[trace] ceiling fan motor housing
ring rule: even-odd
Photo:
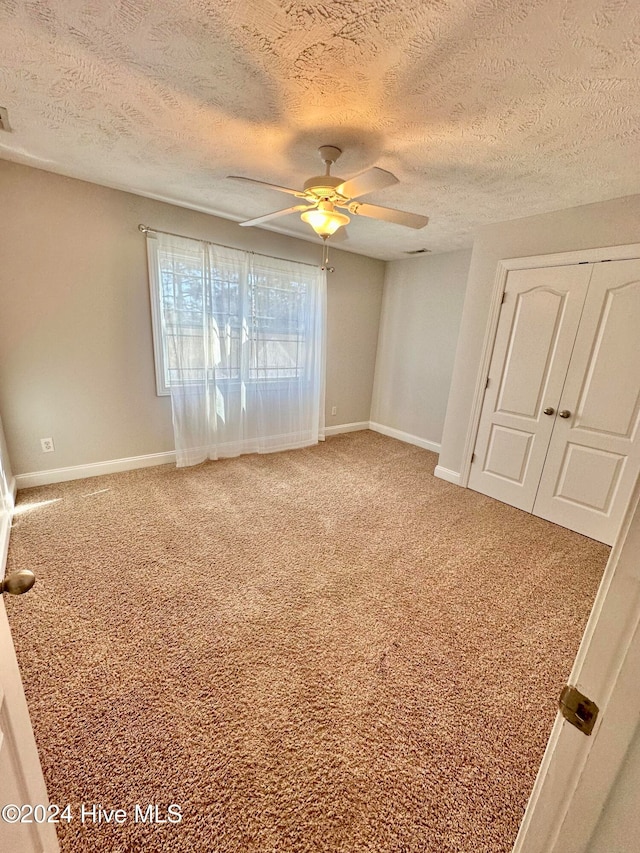
[[[318,150],[321,160],[327,167],[325,175],[310,177],[304,184],[304,194],[310,194],[317,199],[335,202],[342,201],[344,197],[335,192],[335,188],[344,182],[344,179],[329,175],[331,165],[339,158],[342,152],[339,147],[328,145],[319,146]]]
[[[311,193],[319,199],[332,199],[336,194],[334,189],[344,182],[343,178],[327,175],[313,176],[304,182],[304,193]]]

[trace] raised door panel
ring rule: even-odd
[[[523,430],[517,430],[497,424],[492,424],[484,466],[486,472],[516,483],[523,483],[529,461],[533,435]]]
[[[600,283],[603,274],[617,272],[616,267],[598,267],[593,284],[595,298],[599,304],[598,328],[589,359],[576,408],[575,429],[603,435],[616,436],[625,439],[632,439],[637,426],[640,397],[638,382],[629,380],[638,376],[640,365],[640,281],[631,281],[619,286],[606,287],[603,292]]]
[[[468,482],[469,487],[528,511],[532,510],[553,425],[554,416],[544,415],[544,408],[557,407],[577,330],[591,271],[586,265],[511,271],[507,278],[504,301],[499,321],[475,449],[475,459]]]
[[[613,542],[640,468],[640,443],[637,438],[640,412],[640,259],[595,264],[573,355],[570,364],[560,407],[570,412],[570,417],[556,420],[545,466],[533,513],[609,544]]]

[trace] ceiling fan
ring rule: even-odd
[[[341,154],[341,149],[334,146],[325,145],[318,149],[321,159],[325,165],[325,174],[308,178],[301,191],[240,176],[227,176],[232,178],[293,195],[304,202],[299,204],[239,223],[242,226],[255,226],[278,217],[300,212],[302,220],[311,226],[316,233],[325,241],[341,227],[350,222],[350,217],[338,210],[345,210],[350,213],[418,229],[427,225],[429,217],[361,202],[356,200],[361,196],[397,183],[399,179],[389,172],[377,167],[371,168],[348,180],[332,176],[329,171]]]

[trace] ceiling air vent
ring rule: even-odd
[[[421,248],[421,249],[406,251],[405,254],[412,255],[414,255],[426,253],[430,253],[432,251],[426,248]]]
[[[0,106],[0,130],[10,132],[11,128],[8,117],[8,112],[6,108]]]

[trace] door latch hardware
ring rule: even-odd
[[[577,728],[586,735],[590,735],[594,727],[599,712],[599,708],[594,702],[584,695],[573,686],[569,685],[565,685],[559,699],[559,706],[560,712],[566,720]]]

